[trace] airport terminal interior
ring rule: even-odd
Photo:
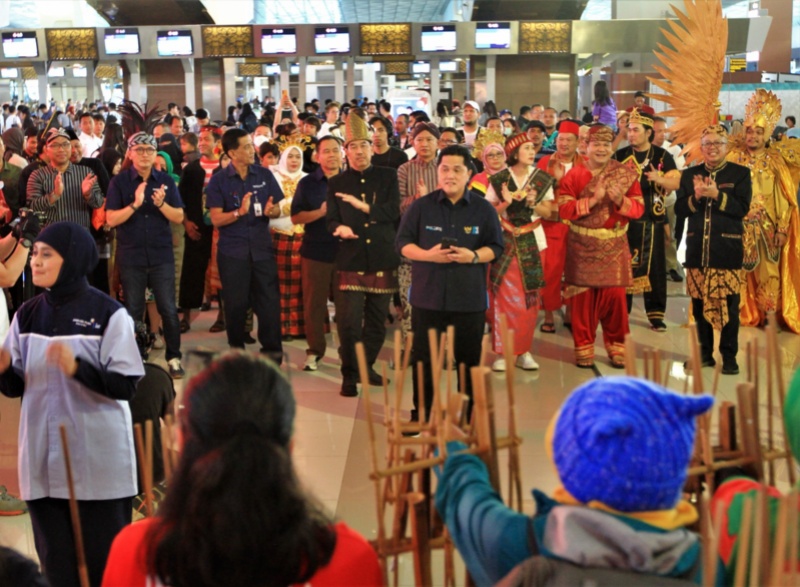
[[[438,104],[492,103],[516,118],[522,107],[540,104],[580,121],[591,110],[595,83],[605,80],[619,112],[634,106],[635,94],[644,91],[656,114],[669,108],[650,78],[658,76],[657,42],[665,42],[661,29],[675,16],[665,0],[9,0],[0,3],[0,30],[4,50],[0,65],[0,103],[52,104],[64,111],[68,105],[132,101],[205,108],[213,121],[225,121],[230,106],[250,101],[258,106],[287,92],[300,110],[311,101],[348,103],[352,98],[392,102],[392,117],[424,109],[433,119]],[[398,390],[395,340],[400,324],[392,304],[384,343],[374,368],[390,377],[385,389],[370,385],[368,399],[361,385],[357,397],[343,397],[336,327],[327,336],[327,350],[316,371],[303,370],[307,346],[304,337],[284,338],[282,371],[291,383],[297,404],[292,459],[304,488],[333,516],[374,542],[392,529],[391,507],[379,524],[376,497],[385,498],[385,485],[376,490],[374,468],[384,469],[391,450],[387,437],[396,404],[400,406],[399,422],[408,421],[412,407],[412,369]],[[691,357],[693,319],[684,268],[687,254],[685,239],[677,250],[679,282],[668,275],[665,329],[652,328],[641,295],[634,296],[628,322],[637,357],[630,362],[640,376],[656,377],[675,393],[714,392],[716,406],[739,401],[738,389],[747,381],[759,380],[761,420],[775,426],[774,446],[784,446],[778,405],[767,399],[766,388],[789,382],[800,364],[800,337],[784,325],[777,334],[778,348],[768,345],[768,328],[742,325],[738,336],[740,373],[729,375],[704,367],[700,386],[684,365]],[[598,332],[593,369],[579,369],[564,307],[555,312],[554,332],[543,332],[544,312],[540,310],[530,351],[539,369],[509,368],[512,375],[487,369],[494,400],[495,437],[509,438],[509,381],[513,387],[523,513],[534,515],[533,488],[550,494],[561,484],[546,446],[547,427],[573,389],[592,380],[625,374],[612,366]],[[800,0],[721,0],[722,12],[729,22],[727,48],[718,104],[720,121],[728,125],[745,119],[748,101],[756,88],[769,88],[781,101],[782,113],[775,132],[787,132],[784,118],[800,112]],[[229,350],[225,332],[209,333],[218,316],[218,299],[192,315],[190,328],[179,338],[186,377],[174,381],[177,411],[181,411],[184,387],[199,368],[190,350],[221,352]],[[12,497],[20,493],[17,465],[21,400],[0,396],[0,483]],[[0,543],[38,561],[29,514],[0,516]],[[421,584],[410,547],[398,557],[387,556],[390,583]],[[502,499],[510,493],[508,445],[496,451]],[[776,459],[774,483],[782,492],[789,489],[795,463]],[[446,555],[436,547],[430,563],[432,585],[445,585]],[[165,350],[152,349],[147,360],[168,369]],[[465,584],[465,566],[455,554],[455,584]],[[442,375],[441,386],[456,388],[455,375]],[[484,363],[489,368],[497,357],[489,348]],[[422,454],[431,444],[406,445]],[[716,431],[720,421],[715,409],[711,429]],[[337,310],[330,301],[327,310],[333,319]],[[714,431],[712,444],[722,441]]]

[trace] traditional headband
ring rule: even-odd
[[[637,108],[633,108],[633,109],[630,113],[629,121],[628,124],[634,124],[636,123],[653,128],[654,124],[653,119],[646,115],[641,113]]]
[[[524,144],[532,142],[526,133],[523,132],[512,136],[507,139],[505,146],[505,153],[507,157]]]
[[[142,131],[140,131],[132,135],[128,140],[128,147],[131,148],[137,145],[148,145],[157,148],[157,144],[156,140],[153,136]]]
[[[70,137],[63,129],[59,128],[60,129],[50,129],[47,133],[45,143],[48,144],[53,141],[59,138],[63,138],[70,142]]]
[[[590,127],[587,138],[588,142],[612,142],[614,138],[614,134],[610,127],[600,124],[602,125],[595,125]]]
[[[717,124],[707,126],[702,130],[701,135],[701,139],[707,136],[712,135],[719,136],[724,138],[728,138],[728,133],[724,126]]]

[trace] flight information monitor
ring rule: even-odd
[[[65,67],[50,67],[46,75],[51,78],[61,77],[65,77]]]
[[[261,41],[262,54],[280,54],[282,53],[293,54],[297,52],[297,45],[296,28],[262,28]]]
[[[185,56],[189,56],[193,54],[193,39],[191,30],[161,30],[157,32],[157,49],[158,55],[162,57]]]
[[[315,51],[319,54],[350,53],[350,40],[349,27],[315,27]]]
[[[430,63],[424,62],[417,62],[412,64],[412,74],[429,74],[431,70]]]
[[[509,22],[490,22],[488,23],[477,23],[476,27],[475,42],[476,49],[509,49],[511,46],[511,26]]]
[[[105,30],[104,39],[104,46],[106,54],[111,55],[140,54],[140,46],[138,29],[134,28],[109,28]]]
[[[6,58],[35,57],[39,57],[38,44],[35,31],[20,31],[16,32],[2,32],[3,53]]]
[[[16,79],[18,76],[18,68],[0,68],[0,76],[4,79]]]
[[[456,51],[457,45],[456,29],[455,25],[423,25],[421,35],[421,50],[424,52],[449,52]]]
[[[458,72],[458,63],[455,61],[440,61],[439,68],[440,72]]]

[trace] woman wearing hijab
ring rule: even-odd
[[[249,102],[245,102],[240,113],[238,121],[240,127],[250,133],[252,133],[258,125],[258,120]]]
[[[282,335],[286,340],[305,335],[301,283],[301,265],[300,248],[302,243],[303,225],[294,225],[291,220],[291,205],[299,180],[307,174],[303,172],[303,152],[297,145],[288,144],[283,150],[278,164],[270,168],[281,186],[284,196],[281,202],[281,216],[270,220],[275,258],[278,266],[278,274],[281,304],[281,317]]]
[[[86,229],[72,222],[57,222],[42,231],[33,245],[31,263],[33,284],[46,290],[22,305],[16,313],[0,353],[0,392],[9,397],[21,397],[18,470],[21,495],[28,505],[37,553],[52,586],[78,584],[78,573],[69,506],[69,494],[59,428],[64,425],[70,449],[75,492],[80,512],[84,548],[91,585],[100,585],[110,545],[117,533],[131,521],[132,498],[137,492],[132,423],[128,404],[144,371],[134,333],[133,323],[124,306],[90,285],[87,278],[99,260],[94,239]]]
[[[12,127],[2,133],[2,138],[5,148],[4,161],[23,169],[28,166],[28,162],[22,155],[24,148],[24,134],[18,127]]]
[[[492,131],[488,131],[480,135],[476,141],[473,150],[476,156],[480,155],[484,170],[480,173],[473,176],[468,186],[469,189],[478,193],[485,197],[487,191],[490,185],[489,181],[491,176],[504,170],[507,168],[505,152],[504,148],[505,142],[505,137],[499,133]]]

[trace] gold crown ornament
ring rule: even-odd
[[[473,144],[472,151],[473,157],[477,158],[481,158],[485,149],[490,145],[499,145],[502,151],[505,146],[506,138],[502,133],[495,130],[487,130],[483,129],[478,135]]]
[[[772,92],[762,88],[758,88],[754,93],[749,100],[745,108],[745,127],[759,127],[763,128],[766,136],[771,136],[776,126],[779,122],[781,118],[782,108],[779,98]]]
[[[282,153],[290,147],[297,147],[303,152],[309,149],[312,151],[316,148],[311,138],[305,135],[299,134],[293,134],[288,136],[281,136],[276,139],[275,142],[280,152]]]
[[[640,124],[652,128],[654,124],[653,119],[649,116],[640,112],[637,108],[633,108],[630,114],[628,124]]]

